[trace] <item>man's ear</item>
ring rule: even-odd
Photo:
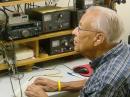
[[[103,33],[97,33],[95,37],[94,38],[94,46],[97,46],[103,43],[105,38],[105,34]]]

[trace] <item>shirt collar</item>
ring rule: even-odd
[[[113,57],[117,56],[119,53],[123,48],[124,44],[125,45],[122,41],[120,42],[113,48],[106,53],[99,57],[95,59],[91,62],[90,63],[90,64],[94,70],[95,69],[97,68],[106,61],[111,59]]]

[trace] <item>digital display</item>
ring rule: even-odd
[[[56,41],[52,41],[52,47],[56,47],[60,45],[60,41],[58,40],[54,40]]]
[[[44,15],[44,21],[51,21],[52,18],[51,15]]]

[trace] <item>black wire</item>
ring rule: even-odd
[[[32,7],[33,5],[33,9],[35,7],[35,3],[33,1]]]
[[[29,3],[29,8],[33,8],[31,6],[31,3]]]
[[[15,54],[16,56],[15,51],[14,41],[10,38],[11,42],[10,41],[10,46],[8,42],[7,44],[2,41],[0,42],[3,50],[3,55],[5,56],[3,56],[5,60],[5,62],[8,66],[8,69],[10,80],[12,91],[14,95],[14,97],[16,97],[16,94],[15,93],[13,84],[12,79],[12,75],[11,74],[13,70],[13,74],[14,76],[17,72],[18,73],[18,77],[13,77],[16,78],[17,78],[17,79],[19,83],[20,90],[21,94],[21,97],[22,97],[22,93],[21,80],[19,73],[16,66],[16,58]],[[7,53],[9,52],[6,52],[11,50],[8,50],[8,47],[7,46],[11,47],[9,49],[13,48],[12,49],[11,51],[12,51],[11,55],[12,53],[13,55],[12,60],[12,64],[10,64],[9,59],[10,59],[10,55],[9,57]]]
[[[45,0],[45,6],[47,6],[47,2]]]
[[[37,7],[41,7],[42,6],[36,5],[35,5],[34,1],[30,6],[34,7],[33,8]]]
[[[11,39],[10,43],[12,48],[11,52],[12,50],[12,56],[13,54],[12,59],[13,64],[12,62],[12,64],[16,72],[17,67],[16,69],[16,57],[15,46],[14,42],[12,38],[13,37],[9,37],[10,41]],[[15,74],[15,73],[14,72],[14,74]]]
[[[9,74],[10,80],[10,81],[12,89],[14,96],[15,97],[16,97],[15,90],[14,92],[14,87],[12,79],[11,70]],[[22,96],[21,95],[21,97],[22,97]]]
[[[0,12],[1,10],[4,14],[6,18],[4,26],[2,30],[3,31],[0,31],[0,33],[2,33],[3,34],[5,30],[6,32],[7,25],[9,20],[9,16],[7,15],[6,11],[0,8]]]
[[[19,7],[19,11],[20,13],[20,9],[23,14],[24,12],[20,4],[17,4],[17,6]]]
[[[73,69],[68,66],[67,66],[63,64],[63,66],[67,67],[68,69],[73,70]]]
[[[29,3],[25,3],[25,7],[24,8],[25,10],[30,8]]]
[[[15,74],[18,73],[18,78],[20,90],[21,96],[22,97],[22,93],[21,80],[19,74],[19,72],[16,66],[16,58],[15,45],[13,39],[10,37],[9,37],[11,41],[11,44],[13,48],[13,57],[12,62],[13,60],[13,66],[15,70]]]
[[[10,76],[17,79],[19,84],[20,92],[21,97],[23,97],[22,89],[21,84],[21,78],[25,77],[24,76],[24,73],[23,75],[20,79],[20,75],[17,71],[18,75],[17,76],[19,77],[16,77]]]
[[[16,97],[14,89],[13,84],[11,77],[11,70],[9,62],[6,51],[5,49],[6,49],[5,45],[1,40],[1,46],[3,50],[3,55],[6,61],[5,61],[9,68],[8,69],[9,77],[11,85],[12,91],[14,95],[14,97]]]
[[[26,11],[27,7],[27,3],[25,3],[24,6],[24,11]]]
[[[48,0],[46,1],[45,2],[45,6],[50,6],[54,3],[53,2],[52,0]]]
[[[17,11],[17,9],[14,5],[14,10]]]
[[[21,11],[19,10],[20,8],[18,4],[17,5],[17,12]]]
[[[16,97],[16,94],[15,93],[13,84],[10,71],[9,70],[9,75],[11,86],[14,96],[15,97]]]
[[[69,8],[70,0],[68,2],[68,6]]]
[[[18,79],[20,88],[21,97],[23,96],[22,92],[21,81],[22,80]],[[18,76],[19,78],[19,75]]]
[[[3,9],[9,11],[10,12],[14,12],[14,11],[7,8],[3,6]]]
[[[48,6],[52,5],[51,4],[51,0],[47,0],[50,2],[48,2]]]

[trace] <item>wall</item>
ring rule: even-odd
[[[121,4],[116,6],[117,10],[117,12],[122,19],[124,24],[125,31],[123,32],[126,32],[122,35],[122,39],[126,42],[128,41],[128,36],[130,33],[130,11],[129,13],[130,5],[130,0],[126,0],[126,4]]]

